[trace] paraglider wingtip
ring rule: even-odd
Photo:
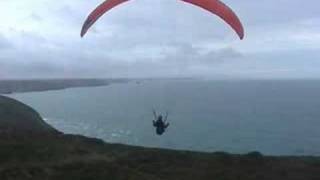
[[[80,37],[83,38],[85,34],[83,31],[82,32],[81,30]]]
[[[245,36],[245,34],[243,29],[242,27],[241,33],[238,33],[240,40],[243,40]]]
[[[245,34],[243,34],[241,38],[241,40],[244,40],[245,36]]]

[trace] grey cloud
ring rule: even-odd
[[[52,14],[55,14],[57,19],[58,18],[59,18],[61,22],[65,23],[70,25],[71,24],[75,26],[80,25],[78,24],[85,20],[84,19],[84,17],[82,17],[82,13],[74,7],[70,5],[65,5],[65,6],[52,10]]]
[[[262,25],[267,25],[280,23],[287,22],[293,22],[316,17],[319,17],[319,12],[318,8],[320,4],[319,0],[309,0],[308,2],[304,2],[299,0],[268,0],[252,1],[252,0],[234,1],[230,0],[226,3],[234,7],[244,21],[249,24]]]
[[[0,51],[4,49],[7,49],[11,47],[13,45],[8,41],[9,40],[0,34]]]
[[[211,51],[208,53],[204,55],[203,60],[206,62],[219,62],[221,63],[226,61],[224,60],[232,60],[239,59],[244,57],[244,55],[234,49],[229,47],[230,48],[224,48],[217,51]]]
[[[242,58],[243,56],[241,53],[230,47],[228,48],[223,48],[215,50],[211,50],[203,52],[204,50],[200,48],[194,47],[192,45],[188,44],[181,44],[175,48],[177,48],[177,52],[167,54],[164,58],[165,63],[166,62],[176,62],[178,66],[179,65],[189,66],[198,65],[206,66],[207,65],[215,65],[223,63],[227,61],[228,59],[228,62]]]
[[[48,63],[44,62],[28,63],[19,62],[15,61],[12,62],[8,61],[1,61],[0,64],[0,69],[1,73],[0,74],[0,78],[35,78],[48,77],[52,77],[52,75],[58,75],[59,69],[53,64]]]
[[[43,20],[43,18],[39,15],[35,13],[32,13],[30,16],[31,19],[38,22],[42,22]]]
[[[45,10],[26,13],[31,15],[31,20],[41,22],[41,25],[46,25],[47,34],[39,24],[39,30],[21,30],[22,28],[10,32],[10,42],[0,35],[0,49],[11,47],[1,54],[1,74],[8,76],[38,77],[43,76],[62,77],[84,77],[137,76],[143,77],[162,76],[185,76],[202,74],[210,76],[218,74],[230,76],[260,76],[265,73],[269,76],[273,73],[279,76],[292,73],[302,75],[293,69],[299,69],[308,74],[307,68],[314,70],[315,59],[310,63],[303,62],[304,57],[309,59],[317,57],[314,53],[310,56],[307,51],[300,52],[299,59],[295,58],[293,44],[286,53],[269,52],[265,54],[260,54],[254,50],[256,47],[246,39],[241,42],[237,41],[235,33],[220,19],[200,9],[185,3],[168,0],[160,0],[152,1],[148,0],[130,1],[126,4],[111,11],[97,22],[84,39],[80,39],[79,35],[81,26],[90,10],[102,1],[78,1],[74,0],[59,2],[48,0],[43,0]],[[320,4],[317,0],[311,0],[307,3],[299,0],[262,0],[258,1],[246,0],[239,1],[233,0],[223,0],[234,9],[244,23],[248,37],[259,43],[265,31],[272,32],[281,29],[284,35],[289,30],[296,26],[304,26],[308,29],[312,28],[314,32],[318,32],[319,24],[318,8]],[[250,55],[243,52],[238,44],[247,44],[248,48],[253,49]],[[275,47],[286,46],[287,40],[282,44],[276,42]],[[205,44],[212,44],[213,48]],[[270,42],[274,41],[272,36]],[[48,28],[52,28],[52,32]]]
[[[46,38],[38,34],[31,32],[26,31],[23,31],[19,32],[18,36],[20,36],[20,38],[23,42],[28,43],[33,43],[42,44],[47,42]]]

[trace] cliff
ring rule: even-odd
[[[174,180],[261,180],[313,180],[320,179],[320,159],[316,157],[268,157],[256,152],[243,155],[235,155],[222,152],[210,153],[206,153],[147,148],[105,143],[101,140],[77,135],[69,135],[61,133],[43,121],[38,113],[31,108],[15,100],[0,95],[0,180],[70,180],[74,179],[81,180]]]

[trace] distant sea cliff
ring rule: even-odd
[[[59,90],[68,88],[79,87],[87,87],[100,86],[104,86],[108,85],[112,83],[125,83],[131,81],[128,79],[122,79],[118,78],[120,79],[42,79],[20,80],[0,80],[0,94],[9,94],[13,93],[30,92],[38,91]]]

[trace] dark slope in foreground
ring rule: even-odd
[[[30,107],[27,106],[13,99],[2,96],[0,96],[0,134],[14,134],[23,133],[23,134],[27,133],[48,134],[57,133],[59,132],[49,125],[44,121],[42,119],[38,113]]]
[[[233,155],[225,153],[202,153],[156,149],[151,149],[122,145],[105,143],[98,139],[72,135],[65,135],[56,131],[39,118],[41,117],[32,109],[16,101],[0,96],[0,125],[7,128],[12,125],[17,131],[3,131],[0,135],[0,180],[23,180],[27,179],[38,180],[69,180],[73,179],[82,180],[126,180],[194,180],[198,179],[209,180],[312,180],[316,180],[320,179],[320,159],[313,157],[265,157],[258,153],[252,153],[245,155]],[[27,127],[27,131],[24,130],[27,123],[31,123]]]

